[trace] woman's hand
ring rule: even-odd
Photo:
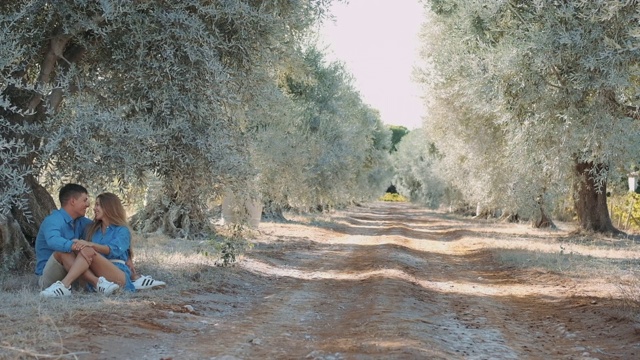
[[[73,239],[72,250],[73,251],[79,251],[85,248],[86,247],[92,247],[94,243],[79,239]]]

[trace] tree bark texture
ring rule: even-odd
[[[199,192],[195,191],[188,191],[187,194],[192,194],[189,199],[179,196],[177,191],[173,187],[169,186],[165,183],[161,188],[158,193],[152,194],[149,201],[144,208],[133,216],[130,222],[133,229],[147,233],[160,232],[169,236],[178,238],[195,237],[202,236],[212,232],[212,229],[209,223],[208,210],[206,202],[197,200]]]
[[[25,179],[31,191],[24,195],[28,204],[29,214],[26,214],[19,209],[13,208],[11,212],[13,217],[20,227],[28,243],[34,246],[36,237],[41,223],[56,207],[55,203],[52,197],[44,187],[37,183],[38,182],[30,175]]]
[[[22,232],[19,223],[10,214],[6,217],[0,216],[0,261],[2,262],[0,269],[5,270],[13,270],[25,267],[29,259],[34,259],[35,253],[33,248]]]
[[[606,192],[606,182],[601,184],[597,184],[594,178],[594,173],[602,169],[604,165],[590,162],[584,162],[576,161],[575,166],[574,195],[574,206],[579,220],[580,228],[583,230],[607,233],[618,233],[619,231],[613,226],[607,205]]]
[[[545,210],[544,194],[542,194],[538,197],[537,201],[539,212],[539,217],[534,217],[532,224],[534,228],[550,228],[555,229],[556,227],[551,218]],[[543,189],[543,193],[547,191],[547,188]]]
[[[44,187],[40,185],[35,177],[30,174],[25,176],[25,182],[30,190],[22,196],[27,200],[27,212],[23,211],[14,206],[7,217],[0,219],[0,257],[3,261],[2,267],[7,269],[25,267],[35,256],[34,246],[39,227],[43,220],[56,207],[53,198]],[[14,124],[21,125],[36,124],[45,120],[48,112],[58,108],[63,98],[63,91],[58,87],[45,98],[39,93],[28,93],[13,86],[5,88],[2,94],[24,110],[28,115],[20,113],[4,113],[5,118]],[[64,35],[52,36],[45,48],[39,65],[40,71],[37,78],[37,89],[56,80],[56,69],[63,72],[69,69],[70,62],[78,62],[84,54],[84,49],[76,45],[69,46],[70,36]],[[42,139],[29,134],[6,131],[0,135],[10,139],[19,138],[34,149],[39,149]],[[32,169],[38,153],[34,150],[26,157],[21,159],[17,165]],[[28,71],[12,74],[16,79],[22,79],[24,83],[28,83]],[[33,64],[27,64],[28,67],[34,67]]]
[[[285,209],[281,206],[277,205],[270,201],[267,201],[263,206],[261,218],[265,220],[277,222],[286,222],[287,220],[284,214]]]

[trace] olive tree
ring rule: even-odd
[[[384,128],[377,112],[362,102],[360,96],[351,85],[349,76],[339,63],[326,63],[321,52],[311,47],[302,51],[300,61],[293,66],[282,70],[278,91],[271,90],[272,101],[269,108],[253,109],[252,114],[257,118],[264,119],[262,125],[256,128],[252,157],[257,171],[258,186],[269,213],[278,214],[285,208],[302,210],[332,207],[372,199],[383,193],[390,176],[388,153],[391,133]]]
[[[251,178],[252,173],[247,146],[247,122],[243,116],[245,104],[259,69],[279,61],[282,54],[295,45],[298,36],[323,13],[329,1],[321,0],[271,2],[254,0],[165,2],[140,0],[68,1],[60,2],[11,0],[0,3],[0,28],[4,37],[0,49],[0,150],[3,154],[0,169],[16,180],[1,187],[2,203],[11,206],[1,225],[4,243],[34,242],[40,222],[56,206],[45,186],[70,180],[90,184],[92,188],[128,187],[144,184],[146,174],[155,174],[162,182],[162,191],[136,219],[138,225],[148,230],[160,229],[175,237],[207,232],[206,199],[216,194],[227,184]],[[9,232],[17,226],[22,232]]]
[[[397,149],[392,155],[392,161],[394,165],[394,178],[393,182],[398,192],[412,201],[426,205],[432,208],[437,208],[444,203],[450,203],[448,196],[449,191],[447,181],[442,178],[442,174],[437,167],[440,159],[440,155],[434,144],[429,141],[424,141],[429,138],[422,128],[407,133],[397,145]]]
[[[438,74],[435,90],[441,100],[451,93],[464,94],[455,98],[461,102],[456,105],[469,109],[465,116],[444,116],[445,108],[431,121],[444,127],[445,121],[496,130],[490,132],[498,136],[487,138],[480,132],[476,141],[495,144],[493,154],[474,166],[480,173],[485,166],[503,170],[486,172],[497,176],[484,179],[493,193],[508,194],[515,211],[549,206],[560,197],[573,194],[576,213],[584,230],[614,231],[606,205],[607,179],[622,172],[629,158],[638,157],[638,131],[636,126],[638,41],[637,6],[636,2],[602,1],[454,1],[426,1],[431,8],[432,26],[441,29],[424,40],[433,47],[429,53]],[[445,101],[436,101],[438,107],[445,105]],[[470,146],[459,143],[461,149]]]

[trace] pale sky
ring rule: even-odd
[[[419,0],[349,0],[348,4],[335,2],[330,9],[335,18],[335,22],[328,21],[320,31],[326,50],[328,61],[341,61],[354,78],[354,86],[360,93],[365,103],[380,111],[382,122],[391,125],[402,125],[410,129],[415,129],[421,126],[422,117],[424,112],[419,87],[412,80],[412,69],[418,62],[419,41],[418,36],[420,26],[424,19],[424,12]]]

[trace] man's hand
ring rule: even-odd
[[[86,247],[90,247],[94,244],[92,242],[84,241],[86,240],[76,239],[71,240],[73,241],[72,248],[71,246],[72,251],[79,251],[85,248]]]

